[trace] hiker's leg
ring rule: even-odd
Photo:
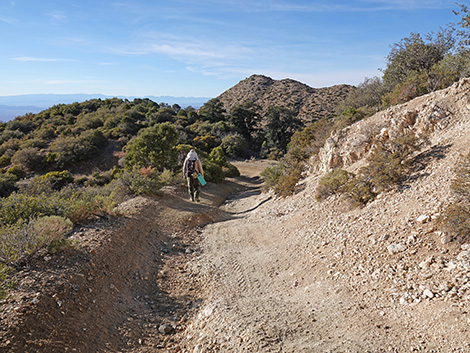
[[[188,192],[192,201],[194,201],[194,192],[193,181],[192,183],[193,178],[189,177],[187,179]]]
[[[198,200],[199,202],[199,198],[200,190],[201,186],[198,180],[197,179],[193,179],[195,180],[194,186],[195,184],[195,189],[194,196],[197,202]]]

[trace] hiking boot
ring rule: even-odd
[[[196,197],[196,202],[200,202],[200,198],[198,197]]]

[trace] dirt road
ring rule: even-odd
[[[195,320],[188,328],[187,337],[195,352],[210,352],[214,351],[235,352],[377,352],[377,344],[388,349],[383,328],[377,327],[377,323],[385,320],[362,312],[360,303],[345,285],[319,277],[315,265],[315,258],[307,252],[304,244],[291,234],[295,227],[295,223],[276,220],[264,213],[272,212],[275,201],[269,196],[258,191],[254,185],[249,190],[241,193],[223,205],[223,209],[231,215],[230,219],[206,226],[203,235],[202,253],[192,263],[192,269],[204,283],[206,299]],[[239,166],[243,173],[256,172]]]

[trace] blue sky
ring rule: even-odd
[[[459,10],[454,0],[317,0],[308,1],[256,0],[177,0],[173,1],[147,0],[85,0],[75,1],[53,0],[0,0],[0,96],[39,93],[97,93],[116,96],[180,96],[215,97],[252,74],[262,74],[276,79],[291,78],[317,88],[344,83],[357,85],[367,77],[380,76],[379,68],[385,68],[384,60],[392,44],[414,32],[425,34],[460,20],[451,10]]]

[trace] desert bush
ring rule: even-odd
[[[43,247],[47,248],[49,252],[54,253],[62,246],[66,244],[66,239],[64,236],[73,229],[73,224],[70,219],[58,216],[47,216],[35,220],[33,224],[33,229],[36,236],[36,250]]]
[[[72,173],[67,170],[63,170],[65,171],[55,171],[47,173],[46,174],[39,177],[39,179],[49,185],[52,190],[59,190],[71,183],[73,183],[74,179]]]
[[[267,167],[261,174],[264,180],[264,186],[265,190],[275,189],[274,188],[278,182],[282,174],[282,167],[281,165],[277,165],[273,167]]]
[[[136,195],[156,195],[163,185],[156,170],[151,167],[146,168],[142,168],[135,170],[126,171],[121,175],[119,179],[120,185],[126,188],[132,193]]]
[[[411,162],[410,155],[419,149],[419,141],[411,132],[392,140],[379,140],[375,141],[375,148],[368,159],[369,164],[360,170],[361,178],[373,185],[373,191],[379,193],[385,191],[394,185],[398,184],[402,180],[409,168]]]
[[[215,148],[210,152],[209,156],[209,160],[222,167],[226,166],[227,164],[227,159],[222,148],[220,146]]]
[[[277,196],[286,197],[293,195],[295,191],[295,188],[301,177],[301,169],[289,169],[289,174],[282,174],[279,178],[276,184],[273,189]]]
[[[46,197],[25,195],[14,191],[11,195],[6,198],[0,199],[0,225],[8,225],[15,224],[19,222],[24,222],[32,218],[48,215],[64,215],[68,206],[57,197]]]
[[[236,166],[230,163],[227,164],[227,165],[222,168],[224,173],[225,177],[236,177],[240,176],[240,172]]]
[[[6,173],[4,174],[0,174],[0,197],[7,197],[13,192],[18,189],[16,185],[17,177],[12,174]]]
[[[20,179],[25,177],[26,175],[26,173],[22,166],[14,165],[12,166],[6,170],[6,174],[14,175],[17,179]]]
[[[440,229],[445,232],[452,235],[462,242],[467,241],[470,237],[470,208],[468,204],[458,202],[460,203],[451,204],[446,207],[439,217],[437,221]]]
[[[377,195],[373,190],[373,185],[368,181],[364,179],[358,178],[353,178],[347,185],[345,192],[346,197],[350,199],[353,206],[362,206],[366,204],[370,201],[374,199]]]
[[[445,208],[438,219],[439,228],[444,231],[455,236],[461,241],[467,241],[470,237],[470,154],[466,155],[468,156],[462,157],[456,168],[455,176],[451,184],[451,192],[454,198],[453,202]]]
[[[55,164],[59,168],[63,168],[79,161],[85,160],[95,155],[99,152],[99,148],[106,144],[107,140],[105,136],[98,130],[91,131],[86,131],[76,137],[74,136],[67,136],[58,138],[50,147],[50,151],[47,157],[48,162]]]
[[[19,150],[15,153],[11,159],[11,163],[18,165],[24,169],[29,170],[36,170],[41,167],[42,163],[43,163],[44,157],[41,153],[39,149],[35,147],[26,147],[26,148]]]
[[[204,175],[206,180],[212,182],[216,183],[220,183],[224,181],[225,177],[224,171],[222,166],[210,160],[208,160],[202,159],[203,166],[204,170]]]
[[[177,152],[175,148],[178,141],[178,134],[176,128],[170,123],[161,123],[142,130],[140,134],[134,139],[130,141],[126,147],[127,153],[124,162],[125,168],[129,171],[136,169],[144,168],[149,166],[161,172],[165,169],[174,170],[177,164]]]
[[[11,267],[4,264],[3,264],[0,259],[0,301],[1,301],[7,297],[8,293],[9,290],[14,289],[16,285],[14,280],[10,278],[9,274],[12,270],[12,268]]]
[[[12,263],[43,248],[50,250],[57,250],[58,246],[64,243],[64,235],[71,231],[73,226],[71,221],[65,218],[57,216],[49,216],[36,219],[32,219],[27,222],[20,222],[15,224],[4,226],[0,229],[0,257],[2,262],[6,264]]]
[[[322,177],[319,181],[315,196],[318,201],[322,201],[332,195],[337,194],[343,194],[348,191],[348,187],[351,182],[355,177],[354,174],[348,172],[342,169],[334,169]]]
[[[238,135],[228,135],[223,138],[220,145],[224,151],[227,156],[234,157],[243,157],[246,149],[248,148],[248,143],[242,136]]]
[[[10,156],[6,154],[5,154],[1,156],[0,157],[0,166],[3,167],[4,167],[10,164],[11,162],[11,156]]]

